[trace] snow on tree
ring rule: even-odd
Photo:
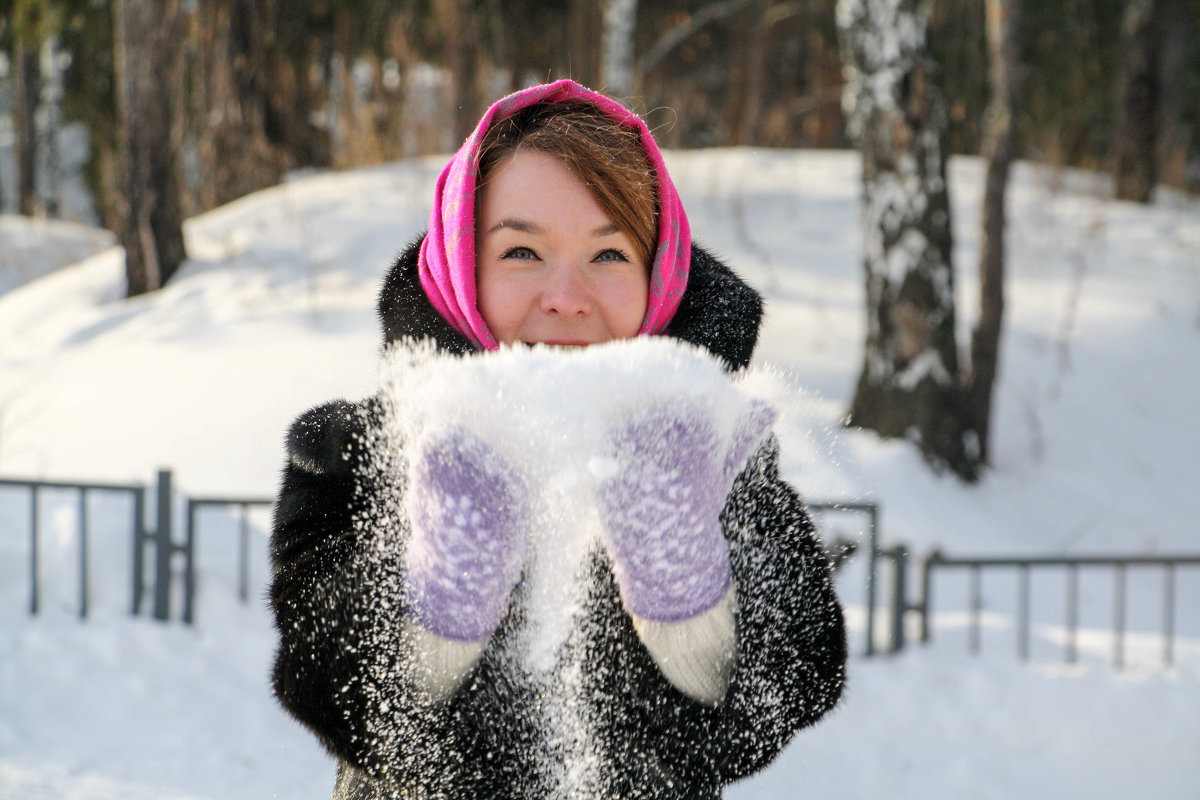
[[[603,12],[603,25],[601,81],[603,91],[614,97],[627,97],[633,90],[634,35],[638,4],[637,0],[605,0]]]
[[[951,227],[944,144],[947,121],[944,101],[933,81],[933,69],[927,48],[926,21],[915,0],[838,0],[837,19],[847,82],[843,98],[850,135],[862,152],[862,224],[868,319],[864,359],[848,418],[849,425],[875,430],[883,436],[912,438],[935,468],[948,468],[966,479],[976,478],[979,446],[965,421],[956,342]]]

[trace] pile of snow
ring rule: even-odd
[[[910,446],[838,429],[860,365],[863,316],[857,221],[858,161],[849,153],[718,150],[668,155],[695,231],[767,297],[758,364],[741,388],[780,407],[784,474],[810,499],[871,499],[881,504],[883,540],[908,542],[918,555],[939,544],[951,553],[1194,552],[1199,508],[1193,461],[1200,434],[1193,401],[1200,388],[1200,208],[1195,200],[1164,193],[1152,207],[1115,203],[1046,171],[1020,164],[1013,179],[1007,319],[994,421],[994,469],[975,487],[930,473]],[[110,249],[0,295],[0,475],[147,482],[159,466],[171,466],[183,493],[272,496],[287,424],[302,409],[337,397],[362,398],[381,385],[380,333],[372,310],[382,275],[397,252],[423,230],[440,158],[347,173],[304,176],[192,220],[186,230],[192,259],[164,291],[124,301],[121,255]],[[334,768],[312,738],[278,709],[267,690],[273,635],[263,607],[266,513],[254,512],[250,604],[238,604],[237,517],[214,511],[201,530],[198,623],[193,628],[129,618],[128,501],[117,496],[89,498],[90,620],[77,621],[78,499],[63,491],[42,497],[42,616],[28,619],[28,495],[0,487],[0,798],[327,798]],[[1082,575],[1079,664],[1063,665],[1063,583],[1051,576],[1033,578],[1033,663],[1017,661],[1014,583],[986,580],[983,655],[967,657],[962,582],[938,583],[935,643],[895,658],[852,660],[847,700],[828,720],[801,734],[775,766],[727,793],[736,800],[804,795],[962,797],[1194,797],[1200,774],[1194,751],[1200,731],[1200,570],[1178,571],[1176,666],[1162,669],[1160,575],[1130,570],[1127,668],[1112,669],[1112,574]],[[962,159],[951,168],[962,332],[974,317],[982,168]],[[855,560],[838,576],[858,652],[863,647],[863,570]],[[857,534],[860,524],[846,514],[835,524]]]

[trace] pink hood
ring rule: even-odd
[[[428,233],[422,243],[419,258],[419,277],[425,294],[438,313],[479,348],[493,350],[499,346],[477,308],[475,273],[475,207],[476,167],[479,144],[491,124],[536,103],[590,102],[616,121],[636,129],[657,177],[659,204],[658,244],[652,267],[647,312],[639,334],[661,334],[675,314],[687,284],[691,253],[690,230],[683,206],[670,179],[660,151],[644,121],[618,103],[567,79],[552,83],[531,87],[503,98],[488,109],[473,132],[443,170],[438,179]]]

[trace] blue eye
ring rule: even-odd
[[[606,249],[597,255],[594,260],[602,262],[628,262],[629,258],[626,254],[616,249]]]
[[[521,246],[517,246],[509,249],[502,254],[501,259],[508,259],[536,260],[538,257],[536,253],[527,247]]]

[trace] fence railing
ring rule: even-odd
[[[184,599],[183,620],[190,624],[194,622],[196,585],[195,567],[196,561],[195,551],[197,538],[199,512],[206,508],[240,508],[237,560],[238,594],[240,601],[247,604],[250,598],[249,577],[250,545],[250,511],[254,508],[271,508],[273,500],[259,498],[207,497],[203,498],[187,498],[186,503],[186,529],[185,540],[186,566],[184,574]]]
[[[878,604],[878,583],[879,561],[888,560],[892,563],[893,608],[903,603],[904,584],[902,577],[904,563],[902,548],[883,549],[879,546],[880,526],[880,509],[877,503],[855,502],[810,501],[806,504],[824,539],[829,540],[833,531],[821,523],[831,512],[851,514],[865,518],[866,588],[865,606],[867,610],[864,656],[874,655],[876,650],[875,611]],[[889,640],[892,644],[892,652],[903,647],[903,617],[893,613],[890,618]],[[858,548],[851,549],[847,552],[845,544],[835,543],[833,552],[843,551],[848,556],[852,553],[857,553]],[[895,595],[896,591],[901,592],[898,599]]]
[[[941,572],[966,571],[968,578],[968,648],[975,653],[982,648],[983,574],[1011,570],[1016,576],[1016,648],[1021,660],[1030,658],[1031,624],[1031,572],[1060,569],[1065,581],[1065,657],[1068,664],[1077,661],[1080,608],[1079,575],[1082,570],[1107,568],[1113,570],[1113,662],[1118,669],[1125,664],[1127,603],[1126,576],[1131,567],[1160,569],[1162,584],[1161,627],[1163,664],[1174,664],[1177,615],[1176,572],[1182,568],[1200,568],[1200,554],[1155,555],[952,557],[935,550],[919,562],[919,597],[909,600],[910,551],[904,545],[880,546],[880,507],[872,502],[811,502],[807,505],[827,542],[837,530],[824,522],[835,513],[860,517],[863,545],[836,539],[826,546],[836,566],[858,550],[865,551],[866,656],[877,654],[876,610],[882,603],[886,617],[884,653],[898,653],[906,647],[906,616],[918,615],[921,641],[928,644],[933,638],[935,577]],[[270,498],[228,497],[183,497],[185,526],[181,540],[173,532],[173,478],[170,470],[160,470],[153,488],[135,484],[0,478],[0,486],[27,489],[30,509],[29,613],[37,615],[41,606],[41,577],[42,498],[50,491],[77,493],[76,534],[78,538],[78,614],[85,619],[90,611],[90,534],[89,497],[100,492],[130,496],[129,532],[132,549],[131,614],[141,614],[147,595],[153,596],[152,615],[159,620],[170,619],[174,563],[182,558],[182,621],[191,624],[196,619],[197,549],[203,511],[217,508],[238,509],[237,566],[237,594],[242,603],[250,602],[250,513],[256,509],[268,509],[274,504]],[[154,491],[154,527],[146,525],[148,496]],[[879,597],[884,579],[890,588],[887,598]]]
[[[935,550],[921,562],[921,596],[916,603],[902,608],[920,614],[921,642],[930,642],[933,634],[933,590],[935,574],[939,572],[965,570],[968,574],[969,620],[968,647],[977,654],[981,649],[982,584],[984,572],[1014,571],[1017,585],[1016,636],[1017,655],[1022,661],[1030,658],[1031,620],[1031,574],[1032,570],[1061,569],[1064,577],[1066,590],[1064,609],[1066,636],[1064,644],[1065,659],[1069,664],[1077,662],[1080,601],[1079,574],[1082,569],[1109,568],[1113,570],[1113,664],[1118,670],[1125,666],[1126,624],[1128,601],[1126,587],[1127,573],[1132,566],[1161,569],[1162,587],[1161,619],[1162,657],[1164,666],[1173,666],[1176,620],[1176,570],[1181,567],[1200,567],[1200,554],[1006,557],[949,557]]]
[[[0,486],[27,490],[29,506],[29,614],[36,615],[41,611],[43,579],[41,562],[43,523],[42,499],[50,492],[74,492],[77,496],[75,535],[78,546],[78,616],[86,620],[91,609],[91,521],[88,502],[90,496],[101,493],[129,495],[132,503],[128,532],[132,550],[131,563],[130,614],[142,614],[148,594],[152,597],[151,613],[155,619],[170,620],[174,563],[182,558],[183,620],[191,624],[195,617],[196,576],[196,549],[201,509],[215,507],[239,507],[242,511],[238,551],[239,598],[244,602],[249,602],[249,509],[257,507],[270,508],[273,500],[260,498],[185,498],[185,527],[181,541],[175,536],[173,476],[171,470],[159,470],[154,487],[136,484],[85,482],[14,478],[0,478]],[[152,492],[154,496],[154,526],[146,525],[147,498]]]
[[[245,497],[181,497],[184,506],[182,538],[174,534],[174,491],[172,471],[160,470],[153,488],[155,526],[144,524],[150,487],[134,484],[86,483],[0,477],[0,485],[28,489],[31,503],[30,530],[30,614],[40,613],[39,541],[41,529],[40,496],[48,489],[73,490],[80,494],[76,533],[80,546],[79,577],[79,616],[88,617],[90,572],[89,559],[87,497],[90,492],[126,492],[134,499],[129,529],[132,546],[131,614],[141,614],[147,593],[153,595],[152,616],[163,621],[171,618],[173,574],[180,572],[182,588],[182,621],[191,624],[196,620],[198,546],[202,519],[206,510],[234,508],[239,511],[236,566],[238,598],[244,603],[250,602],[250,511],[272,508],[273,499]],[[856,502],[816,502],[807,504],[814,515],[836,512],[865,516],[870,566],[868,573],[868,594],[872,609],[876,603],[875,564],[881,559],[896,559],[898,550],[881,550],[877,547],[879,512],[876,504]],[[828,549],[835,565],[847,559],[858,549],[854,541],[838,540]],[[873,613],[868,619],[867,654],[873,653]],[[147,564],[154,564],[152,574],[147,577]],[[179,558],[183,562],[178,570],[174,569]]]
[[[1067,663],[1077,663],[1080,610],[1079,574],[1082,570],[1111,569],[1113,577],[1112,600],[1112,661],[1117,670],[1125,667],[1128,605],[1126,582],[1129,571],[1138,567],[1161,570],[1160,628],[1162,664],[1167,667],[1174,665],[1177,620],[1176,573],[1182,568],[1200,568],[1200,554],[1126,555],[1054,555],[983,557],[951,557],[936,549],[918,562],[918,597],[910,599],[909,576],[912,557],[906,544],[881,545],[880,507],[873,503],[809,502],[808,507],[827,541],[836,527],[819,523],[829,512],[857,514],[865,518],[861,551],[865,557],[865,645],[863,655],[894,654],[906,649],[906,620],[916,615],[922,644],[931,643],[935,626],[934,587],[937,573],[966,571],[968,575],[968,647],[973,654],[982,650],[983,573],[1014,571],[1017,597],[1015,614],[1016,648],[1019,659],[1030,659],[1032,633],[1031,572],[1059,568],[1065,580],[1065,633],[1063,647]],[[883,637],[878,636],[876,619],[881,608],[885,618]],[[887,597],[880,596],[886,584]],[[883,638],[882,648],[876,638]]]
[[[142,592],[144,544],[155,535],[145,529],[144,522],[146,487],[133,484],[105,483],[98,482],[76,483],[60,481],[0,478],[0,486],[28,489],[30,515],[29,610],[32,615],[40,611],[42,582],[39,558],[41,548],[42,520],[41,499],[48,491],[61,490],[74,491],[77,495],[77,535],[79,544],[78,595],[79,617],[86,618],[89,612],[90,583],[89,522],[88,497],[96,493],[127,494],[132,498],[131,528],[133,545],[134,583],[132,590],[131,614],[139,614]]]

